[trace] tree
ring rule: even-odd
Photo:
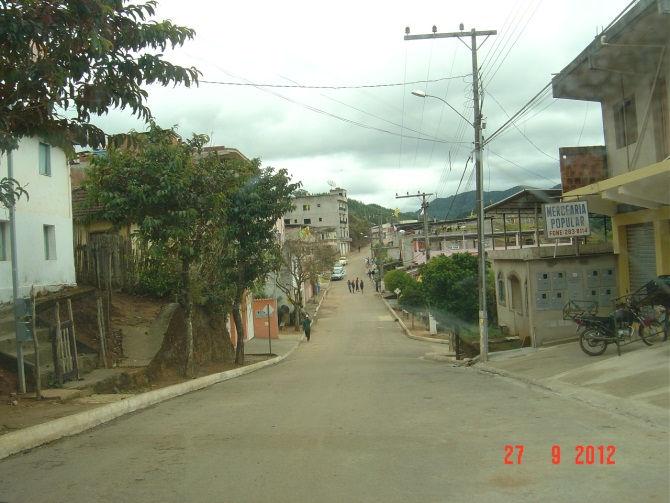
[[[28,197],[27,191],[13,178],[3,177],[0,181],[0,204],[6,208],[9,208],[15,205],[18,200],[23,196]]]
[[[180,267],[181,303],[186,315],[186,353],[184,370],[187,375],[194,375],[192,268],[202,258],[206,236],[225,202],[240,182],[237,172],[228,169],[220,159],[200,155],[201,147],[208,141],[207,137],[198,134],[188,141],[181,141],[173,130],[163,130],[152,122],[147,133],[131,135],[133,148],[110,148],[105,156],[95,157],[85,182],[90,206],[97,209],[95,217],[120,225],[137,224],[137,236],[145,243],[149,243],[153,253],[173,258]]]
[[[302,285],[309,281],[313,283],[317,282],[319,274],[330,270],[340,254],[333,246],[315,239],[308,228],[303,228],[298,235],[285,240],[281,252],[281,270],[277,272],[277,287],[285,293],[290,303],[294,306],[296,331],[300,325],[301,315],[304,305]]]
[[[477,283],[478,271],[478,258],[467,253],[457,253],[450,256],[441,256],[435,257],[421,267],[420,272],[424,292],[433,314],[443,323],[475,323],[478,318],[478,287]]]
[[[283,169],[260,168],[260,161],[256,159],[251,162],[243,161],[232,161],[229,166],[235,171],[251,174],[232,196],[224,212],[220,212],[214,223],[213,243],[218,243],[220,253],[209,257],[223,279],[234,285],[232,310],[237,334],[237,341],[235,363],[244,364],[244,333],[240,307],[245,293],[249,289],[260,279],[266,277],[275,267],[280,253],[275,224],[282,216],[293,208],[292,195],[301,184],[291,182],[287,171]]]
[[[386,272],[384,276],[384,281],[386,289],[392,291],[400,288],[399,303],[402,307],[412,309],[425,307],[426,304],[422,284],[409,274],[402,270],[397,269]]]
[[[101,129],[89,123],[91,116],[105,114],[112,108],[130,109],[134,115],[147,121],[151,119],[151,112],[146,103],[148,94],[141,85],[156,83],[163,85],[197,83],[199,72],[194,68],[184,68],[165,61],[161,53],[168,47],[180,46],[195,35],[193,30],[170,22],[154,20],[156,1],[132,4],[124,0],[0,0],[0,125],[0,151],[14,150],[22,136],[39,136],[71,152],[73,143],[96,147],[106,144],[107,138]]]

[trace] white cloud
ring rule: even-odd
[[[465,74],[470,72],[470,52],[455,39],[404,42],[404,28],[409,25],[413,33],[428,33],[435,22],[440,31],[454,31],[462,21],[467,28],[498,29],[500,33],[486,42],[480,52],[487,90],[512,114],[590,43],[598,26],[607,25],[629,0],[542,2],[490,84],[492,61],[487,54],[498,46],[503,56],[538,0],[447,2],[342,1],[334,3],[307,1],[270,2],[254,0],[239,2],[160,0],[158,16],[196,29],[196,39],[165,56],[176,63],[199,67],[205,80],[237,81],[226,72],[257,82],[288,83],[287,77],[303,84],[336,85],[409,81]],[[395,192],[439,189],[443,196],[455,191],[473,140],[471,128],[459,129],[459,117],[436,100],[416,98],[409,93],[416,86],[445,98],[456,108],[468,115],[469,78],[424,85],[352,90],[260,89],[204,84],[197,88],[150,88],[150,107],[161,126],[178,125],[183,136],[195,132],[212,134],[214,143],[235,147],[251,157],[261,157],[265,164],[286,168],[310,190],[324,190],[329,178],[348,188],[352,197],[393,207],[408,208],[412,200],[394,200]],[[575,146],[584,123],[581,145],[602,143],[599,107],[561,100],[521,127],[525,134],[543,150],[557,159],[559,146]],[[558,179],[558,164],[539,152],[513,129],[489,145],[495,152],[523,166],[522,170],[489,153],[485,176],[487,187],[501,189],[530,181],[547,184]],[[400,134],[400,125],[445,139],[460,138],[466,143],[459,149],[449,145],[414,140],[359,127],[304,108],[309,106],[371,126]],[[143,126],[124,112],[115,112],[97,121],[113,133]],[[505,115],[488,95],[483,103],[488,135],[507,119]],[[271,93],[280,94],[303,105],[287,101]],[[416,135],[405,128],[402,135]]]

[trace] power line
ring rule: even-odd
[[[217,65],[212,63],[219,70],[233,78],[246,81],[250,86],[284,100],[302,107],[310,111],[317,113],[366,129],[381,132],[395,136],[400,136],[401,134],[381,128],[373,126],[340,116],[290,98],[267,88],[256,86],[254,83],[243,77],[235,74]],[[405,138],[416,139],[424,141],[433,141],[448,144],[456,143],[455,141],[436,138],[411,136],[405,136]]]
[[[551,155],[544,151],[531,140],[515,123],[512,123],[515,129],[537,150],[544,155],[548,157],[553,160],[558,160],[557,158]],[[487,90],[486,92],[494,101],[506,115],[509,119],[509,114],[496,98]],[[580,136],[581,139],[581,133]]]
[[[470,155],[466,161],[460,180],[456,191],[450,203],[450,205],[446,213],[445,220],[449,219],[448,218],[454,203],[459,194],[459,191],[465,174],[467,170],[468,164],[472,158]]]
[[[508,56],[511,51],[517,43],[521,36],[539,8],[542,0],[539,0],[535,6],[534,10],[531,13],[520,30],[518,32],[516,37],[505,53],[501,61],[500,61],[490,77],[488,75],[486,72],[483,72],[482,79],[486,78],[485,85],[491,84],[490,83],[504,63]],[[496,63],[494,62],[491,66],[492,66]],[[489,74],[491,71],[489,69]],[[529,8],[530,10],[530,3]]]
[[[546,85],[518,111],[514,114],[501,126],[492,133],[489,138],[485,140],[485,144],[490,142],[503,131],[512,124],[515,120],[519,118],[528,112],[539,98],[552,84],[550,82]]]
[[[435,79],[418,81],[414,81],[403,83],[383,83],[373,84],[351,85],[312,85],[290,84],[265,83],[243,82],[222,81],[210,80],[199,80],[198,83],[232,86],[254,87],[261,88],[288,88],[311,89],[329,89],[333,90],[356,89],[375,88],[394,87],[403,86],[407,84],[416,84],[433,83],[450,80],[467,78],[469,74],[455,76],[443,77]]]
[[[557,182],[555,179],[551,179],[540,174],[527,168],[493,151],[489,147],[489,152],[495,156],[522,170],[533,176],[541,178],[550,182],[555,185]]]

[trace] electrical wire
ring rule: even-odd
[[[550,82],[546,85],[518,111],[514,114],[501,126],[497,129],[485,140],[484,144],[491,142],[514,122],[518,119],[524,116],[534,105],[537,101],[541,100],[541,96],[548,90],[552,83]]]
[[[513,121],[512,125],[519,133],[524,138],[538,151],[549,158],[553,160],[558,161],[556,157],[551,155],[544,151],[531,140]],[[487,90],[486,92],[500,108],[508,118],[510,117],[508,113],[499,101]],[[581,139],[581,133],[580,136]]]
[[[467,170],[468,164],[471,160],[472,158],[470,155],[466,161],[460,180],[456,191],[450,203],[450,205],[446,213],[445,220],[447,220],[449,216],[454,203],[459,194],[459,191],[465,174]]]
[[[535,177],[541,178],[555,185],[557,184],[556,179],[551,179],[545,176],[531,170],[495,152],[489,148],[489,152],[495,156],[520,169]]]
[[[430,77],[430,72],[432,60],[435,39],[432,39],[432,43],[430,44],[430,48],[426,78],[424,82],[424,86],[427,93],[428,90],[428,81]],[[424,99],[422,105],[420,122],[419,123],[419,130],[423,126],[424,114],[425,116],[426,99]],[[419,146],[419,141],[417,141],[416,144],[412,166],[416,168],[416,162],[418,154]]]
[[[516,45],[530,22],[538,10],[543,0],[538,0],[534,8],[517,34],[516,37],[505,53],[493,72],[489,77],[487,72],[483,71],[482,76],[482,80],[486,79],[485,85],[489,85],[495,76],[506,60],[509,55],[511,51]],[[491,66],[495,65],[495,61]],[[490,70],[488,73],[492,72]]]
[[[402,83],[383,83],[373,84],[351,85],[316,85],[288,84],[266,83],[240,82],[208,80],[200,80],[197,82],[208,84],[232,86],[238,86],[264,88],[288,88],[311,89],[326,89],[335,90],[358,89],[374,88],[395,87],[404,86],[408,84],[415,84],[434,83],[468,77],[469,74],[444,77],[429,80],[413,81]]]

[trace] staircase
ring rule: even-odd
[[[0,313],[0,358],[4,364],[15,370],[17,358],[16,354],[17,350],[14,329],[13,310],[4,308]],[[49,335],[49,328],[38,326],[36,330],[39,348],[39,355],[42,387],[47,387],[55,381],[51,342]],[[87,347],[77,343],[80,376],[90,372],[97,367],[98,356]],[[32,341],[23,343],[23,350],[26,375],[28,382],[32,381],[34,377],[35,355],[34,345]]]

